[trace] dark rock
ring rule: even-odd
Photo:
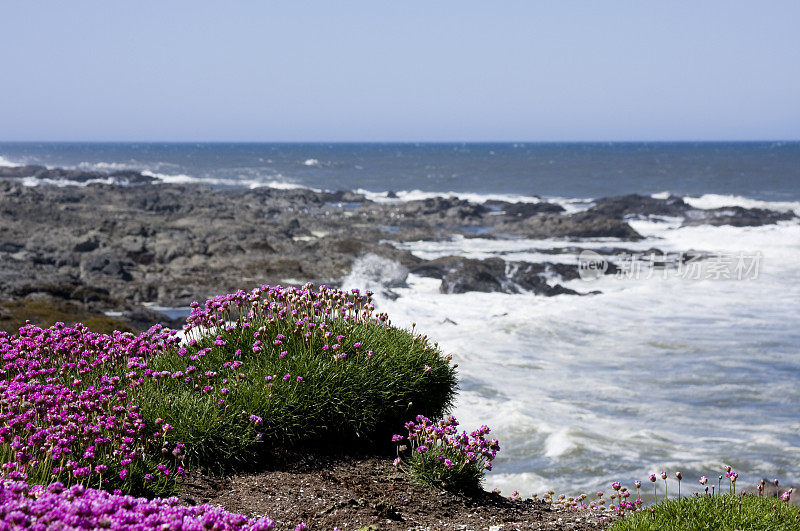
[[[90,252],[96,250],[99,246],[99,239],[95,236],[90,236],[76,243],[73,249],[76,252],[81,253]]]
[[[539,214],[559,214],[566,210],[559,205],[547,202],[531,203],[512,203],[501,201],[497,201],[489,200],[483,204],[490,207],[495,207],[505,215],[514,219],[524,219]]]
[[[11,253],[15,253],[22,249],[24,245],[18,243],[10,242],[0,242],[0,252]]]
[[[716,226],[729,225],[738,227],[759,226],[776,223],[780,221],[790,220],[797,217],[793,212],[780,212],[757,208],[749,209],[737,206],[705,210],[691,210],[687,212],[687,217],[684,224],[689,226],[706,224]]]
[[[496,229],[500,232],[505,232],[534,239],[542,239],[556,237],[579,238],[598,238],[602,237],[629,240],[642,239],[640,235],[631,227],[626,222],[593,212],[581,212],[571,216],[549,214],[537,215],[511,223],[504,223]]]
[[[472,291],[485,292],[503,292],[505,262],[501,259],[497,258],[478,260],[451,257],[448,267],[443,272],[442,281],[440,291],[447,294],[458,294]]]
[[[440,197],[435,197],[422,200],[411,201],[398,204],[393,206],[401,216],[415,218],[422,216],[431,216],[440,221],[447,221],[451,222],[469,220],[480,219],[482,215],[490,211],[489,209],[482,205],[463,200],[453,197],[448,198]]]
[[[127,264],[122,261],[107,256],[97,255],[87,258],[81,262],[81,270],[82,276],[90,276],[94,274],[101,274],[119,278],[124,281],[129,281],[133,278],[127,270]]]
[[[362,194],[351,191],[337,191],[326,194],[325,198],[325,202],[357,203],[364,202],[366,201],[366,197]]]
[[[458,257],[444,257],[418,266],[411,271],[420,274],[424,272],[442,280],[440,291],[447,294],[463,293],[472,291],[514,293],[530,292],[547,296],[562,294],[578,294],[578,292],[559,285],[550,286],[547,281],[547,275],[555,271],[551,266],[556,264],[536,264],[524,262],[506,262],[498,257],[481,260],[469,259]]]
[[[672,195],[663,200],[636,194],[622,196],[600,199],[595,202],[595,206],[588,211],[594,213],[618,219],[629,217],[667,216],[685,218],[684,225],[698,225],[705,224],[718,226],[723,225],[729,225],[741,227],[748,226],[759,226],[796,218],[795,214],[791,212],[779,212],[757,208],[750,209],[737,206],[724,207],[712,209],[697,209],[690,206],[680,197]]]
[[[589,211],[594,213],[613,218],[622,219],[627,216],[683,216],[691,207],[680,197],[672,195],[665,199],[658,199],[637,194],[598,199]]]

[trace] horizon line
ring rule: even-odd
[[[653,144],[682,143],[777,143],[781,142],[792,143],[800,142],[800,138],[791,139],[781,138],[774,139],[712,139],[664,140],[529,140],[426,140],[422,141],[408,140],[4,140],[0,139],[0,143],[7,144],[29,144],[33,143],[52,144],[86,143],[101,144],[138,144],[142,143],[161,144],[377,144],[514,144],[616,144],[649,143]]]

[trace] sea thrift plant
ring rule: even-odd
[[[145,360],[169,349],[178,341],[174,332],[155,327],[138,337],[117,332],[111,335],[93,333],[81,324],[71,327],[58,323],[48,330],[27,324],[15,336],[0,332],[0,447],[1,477],[38,483],[60,482],[105,488],[119,488],[127,492],[168,490],[180,472],[181,446],[165,444],[160,438],[149,437],[140,406],[134,398],[142,381],[130,373]]]
[[[28,528],[33,529],[57,529],[67,531],[93,529],[123,529],[131,531],[145,531],[160,529],[195,531],[209,529],[224,531],[258,531],[274,529],[275,523],[270,518],[254,519],[206,504],[192,507],[180,506],[177,498],[159,499],[134,498],[128,495],[118,495],[78,485],[67,488],[59,482],[47,486],[30,486],[24,481],[0,480],[0,531]]]
[[[138,369],[137,376],[144,379],[142,409],[146,418],[162,420],[163,425],[150,427],[170,445],[180,442],[186,445],[187,462],[218,469],[251,465],[254,457],[299,444],[350,445],[370,445],[387,437],[406,417],[409,407],[438,418],[451,406],[456,384],[455,368],[443,354],[423,336],[392,326],[387,314],[376,313],[370,292],[344,291],[308,284],[301,287],[262,286],[249,292],[240,291],[191,305],[191,313],[184,328],[184,344],[150,360],[145,370]]]
[[[469,434],[465,431],[458,432],[458,421],[453,415],[436,423],[419,414],[414,421],[406,422],[407,435],[394,435],[392,440],[398,444],[398,457],[394,463],[398,468],[406,472],[414,479],[424,484],[454,490],[469,490],[479,488],[486,471],[492,468],[492,462],[500,448],[497,439],[486,440],[486,435],[491,432],[488,426],[483,426]]]
[[[375,314],[370,292],[347,292],[309,285],[299,288],[265,287],[214,298],[203,306],[194,303],[181,340],[177,332],[155,327],[138,337],[117,332],[110,335],[92,333],[84,325],[43,329],[27,324],[16,335],[0,334],[0,478],[45,483],[56,481],[134,493],[167,494],[183,471],[184,461],[207,468],[220,468],[232,464],[252,464],[252,458],[294,443],[369,444],[379,440],[404,419],[410,405],[431,416],[442,416],[450,406],[456,387],[455,368],[427,338],[392,326],[386,314]]]

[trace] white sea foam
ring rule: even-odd
[[[288,190],[291,189],[305,189],[310,190],[316,192],[323,192],[323,190],[319,188],[314,188],[286,181],[271,180],[263,182],[260,186],[263,186],[271,188]],[[256,186],[251,186],[251,188],[258,187]]]
[[[517,239],[501,240],[482,238],[466,238],[461,235],[454,235],[446,241],[415,241],[395,243],[398,248],[411,251],[416,256],[429,260],[452,255],[462,256],[475,259],[483,259],[499,256],[509,261],[547,262],[576,264],[578,255],[582,249],[592,249],[604,254],[605,249],[620,247],[634,251],[646,251],[654,245],[652,240],[632,241],[624,241],[612,238],[606,238],[582,241],[578,242],[566,239]],[[547,250],[561,250],[559,253],[543,252]]]
[[[780,211],[792,211],[800,216],[800,202],[784,202],[756,200],[740,196],[712,194],[705,194],[699,197],[695,197],[687,196],[683,198],[686,203],[696,208],[703,209],[708,209],[735,206],[746,208],[759,208]]]
[[[238,178],[216,178],[200,177],[184,174],[174,174],[164,173],[148,170],[141,170],[141,174],[155,179],[157,183],[172,184],[204,184],[210,186],[243,187],[252,189],[265,187],[285,190],[294,189],[306,189],[321,193],[322,190],[305,186],[285,180],[279,173],[269,180],[262,178],[255,179],[242,176]],[[53,179],[28,177],[21,180],[24,186],[41,186],[46,185],[63,187],[68,186],[85,186],[96,183],[111,184],[125,184],[113,177],[91,179],[80,181],[65,179]],[[131,166],[119,164],[115,166],[109,165],[103,168],[96,165],[87,165],[82,168],[88,171],[116,171],[128,169],[140,171]]]
[[[112,172],[116,171],[137,170],[140,166],[134,162],[129,163],[115,162],[87,162],[85,161],[78,164],[77,168],[88,171]]]
[[[320,161],[316,159],[310,158],[311,159],[306,159],[303,163],[303,165],[308,166],[318,166],[320,165]]]
[[[244,187],[252,189],[264,187],[280,189],[308,189],[319,192],[322,191],[284,180],[280,180],[282,177],[279,173],[271,180],[247,178],[244,175],[237,178],[219,178],[197,177],[184,174],[170,174],[160,173],[147,170],[141,172],[143,175],[155,178],[159,182],[169,184],[205,184],[211,186],[219,186]]]
[[[90,179],[83,181],[77,181],[66,179],[55,179],[28,177],[21,179],[22,185],[27,187],[46,186],[66,187],[69,186],[85,187],[91,184],[118,184],[117,179],[110,177],[106,178]]]
[[[194,184],[198,183],[209,184],[226,184],[217,179],[207,179],[199,178],[184,174],[169,174],[159,173],[147,170],[140,172],[146,176],[152,177],[163,183],[172,184]]]
[[[357,189],[356,192],[363,194],[370,200],[380,203],[388,203],[388,204],[427,199],[439,197],[454,197],[476,203],[483,203],[492,200],[512,202],[537,203],[542,202],[541,198],[534,196],[530,196],[510,194],[485,194],[456,192],[452,191],[448,192],[427,192],[416,189],[412,190],[403,190],[395,192],[396,197],[388,197],[390,192],[375,192],[363,189]]]
[[[0,155],[0,166],[13,167],[22,166],[23,164],[11,161],[11,160]]]
[[[458,237],[442,242],[409,242],[400,246],[428,259],[451,254],[480,258],[499,256],[509,260],[576,260],[575,254],[555,255],[537,252],[548,248],[576,246],[599,249],[615,245],[639,251],[655,247],[666,252],[697,250],[713,253],[762,253],[761,272],[757,279],[734,281],[695,280],[677,277],[624,279],[607,276],[591,283],[576,279],[565,284],[580,291],[600,290],[602,294],[588,297],[513,295],[495,293],[439,294],[440,280],[410,275],[397,300],[379,300],[380,310],[387,311],[396,325],[409,326],[413,321],[458,362],[462,387],[454,412],[468,429],[487,422],[503,446],[485,485],[526,494],[552,489],[574,494],[605,488],[610,481],[644,479],[653,471],[682,469],[685,477],[713,474],[724,463],[740,471],[742,483],[752,483],[764,475],[782,477],[787,483],[800,481],[795,464],[800,458],[798,424],[800,393],[796,378],[800,365],[795,353],[800,335],[792,323],[800,322],[800,270],[800,224],[797,220],[759,227],[683,226],[676,220],[634,220],[630,224],[647,238],[640,242],[470,239]],[[779,398],[786,405],[778,415],[771,405]]]
[[[686,203],[695,208],[702,209],[712,209],[736,206],[746,208],[758,208],[783,212],[789,212],[791,211],[800,216],[800,202],[794,201],[772,201],[758,200],[736,195],[707,194],[698,197],[690,196],[685,196],[682,198]],[[658,199],[666,199],[673,194],[666,191],[652,194],[651,197]]]

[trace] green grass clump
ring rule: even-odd
[[[800,529],[800,518],[798,508],[776,498],[767,498],[750,495],[739,495],[727,494],[722,496],[714,496],[702,495],[669,500],[658,504],[650,508],[630,513],[610,527],[610,531],[647,531],[711,530],[718,531],[753,530],[775,531]]]
[[[147,369],[140,372],[139,400],[149,433],[155,438],[166,435],[167,444],[184,442],[188,463],[218,471],[250,464],[256,459],[301,446],[371,449],[383,448],[392,431],[402,426],[410,411],[435,418],[443,416],[452,404],[457,383],[455,369],[437,347],[410,331],[393,327],[385,314],[374,315],[369,292],[363,295],[307,285],[302,288],[264,287],[249,293],[240,292],[208,300],[203,308],[195,303],[185,328],[187,343],[147,361]]]

